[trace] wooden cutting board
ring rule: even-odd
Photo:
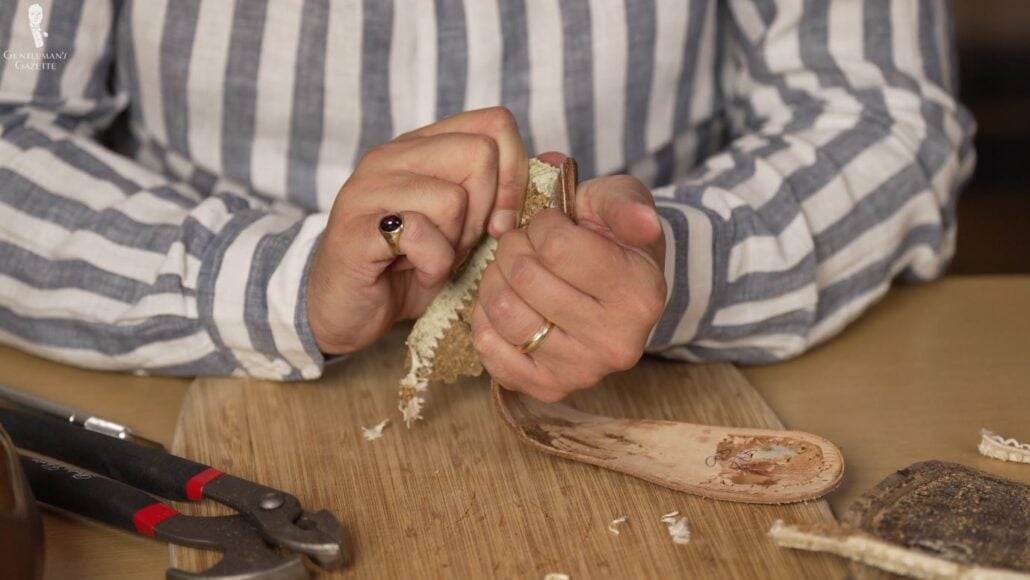
[[[539,453],[519,442],[495,414],[485,377],[431,388],[424,421],[406,430],[396,410],[396,385],[402,374],[404,328],[371,348],[327,370],[324,377],[316,382],[287,384],[231,379],[201,379],[189,387],[173,445],[174,452],[295,494],[308,509],[326,506],[343,522],[352,563],[341,572],[323,577],[378,578],[539,578],[556,571],[574,578],[845,578],[846,568],[831,556],[778,549],[765,536],[775,518],[793,522],[832,521],[832,514],[825,500],[781,506],[735,504],[694,497],[617,473]],[[585,410],[613,416],[652,418],[749,427],[782,428],[780,420],[733,366],[725,364],[690,365],[647,358],[632,370],[609,378],[603,385],[575,396],[570,403]],[[659,517],[676,509],[688,518],[693,533],[690,544],[674,545]],[[207,553],[173,547],[173,565],[196,571],[214,562]],[[364,441],[360,429],[388,417],[393,421],[379,441]],[[607,531],[610,520],[628,515],[619,535]],[[205,504],[196,513],[223,513]]]

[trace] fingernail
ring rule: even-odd
[[[490,224],[494,236],[498,237],[504,233],[514,229],[516,224],[516,212],[512,210],[499,210],[493,214]]]
[[[537,156],[538,161],[556,167],[561,167],[562,164],[567,157],[566,155],[555,151],[548,151]]]

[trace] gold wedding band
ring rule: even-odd
[[[529,354],[537,350],[550,333],[554,327],[554,323],[550,321],[546,321],[533,335],[530,339],[518,347],[519,351],[524,354]]]
[[[388,244],[394,256],[400,256],[402,252],[400,246],[400,237],[404,227],[402,218],[396,214],[390,214],[381,219],[379,225],[379,230],[382,236]]]

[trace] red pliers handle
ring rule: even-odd
[[[340,522],[326,510],[315,512],[304,511],[296,497],[285,492],[233,476],[206,465],[140,445],[88,431],[52,418],[0,407],[0,421],[18,447],[64,462],[168,499],[187,501],[210,499],[231,507],[255,526],[268,543],[306,555],[320,567],[335,568],[343,564],[345,553]]]

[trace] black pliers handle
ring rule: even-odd
[[[80,469],[57,464],[47,459],[20,455],[23,470],[38,501],[97,521],[168,542],[222,553],[222,559],[214,566],[202,572],[192,572],[171,568],[165,574],[169,580],[301,580],[311,577],[297,555],[285,556],[267,544],[256,528],[241,515],[202,517],[184,515],[142,491],[127,485]]]
[[[236,477],[206,465],[126,441],[91,432],[51,418],[0,407],[0,421],[18,447],[70,464],[168,499],[187,501],[210,499],[231,507],[252,523],[268,543],[306,555],[323,568],[336,568],[344,562],[342,527],[337,519],[327,511],[310,512],[303,510],[297,498],[282,491]]]

